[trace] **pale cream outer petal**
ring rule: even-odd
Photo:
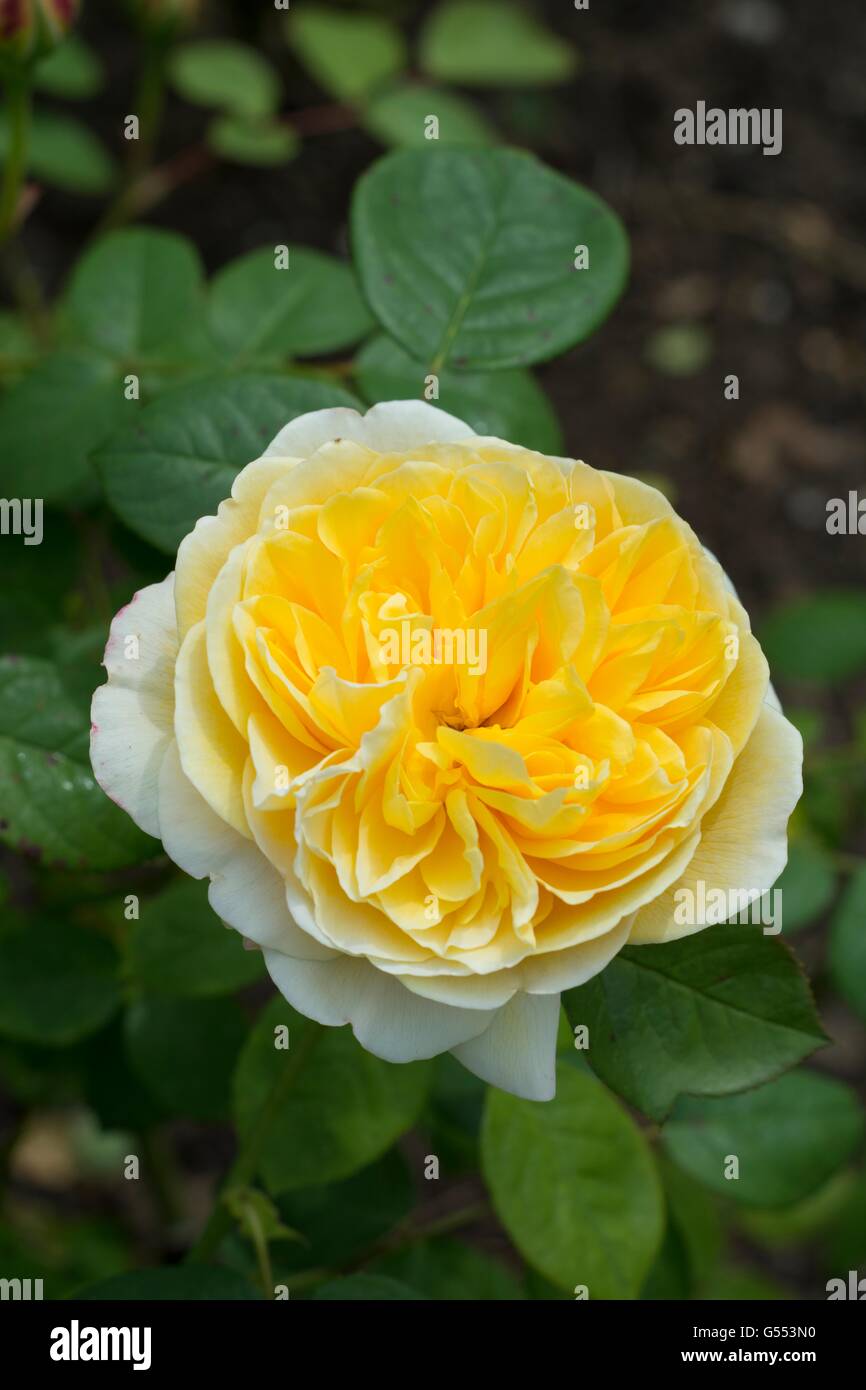
[[[360,1044],[375,1055],[392,1062],[406,1062],[434,1056],[484,1031],[496,1016],[487,1011],[453,1008],[416,997],[397,980],[380,972],[364,958],[342,956],[333,961],[321,962],[300,961],[275,950],[264,950],[265,965],[278,989],[300,1013],[330,1027],[350,1024]]]
[[[159,837],[158,780],[163,756],[173,737],[174,697],[174,666],[178,647],[174,599],[174,574],[141,590],[113,618],[103,660],[109,681],[95,691],[92,702],[90,755],[94,774],[101,788],[147,833]],[[138,658],[126,655],[126,641],[132,636],[138,640]]]
[[[283,879],[254,844],[242,837],[212,811],[182,770],[176,745],[172,743],[164,758],[160,779],[160,826],[166,853],[187,873],[196,878],[210,877],[209,902],[219,917],[258,945],[292,953],[304,959],[319,961],[330,959],[334,955],[295,924],[287,907]]]
[[[531,995],[520,993],[495,1014],[489,1028],[479,1036],[452,1049],[453,1055],[468,1069],[488,1083],[526,1099],[542,1101],[552,1099],[555,1093],[556,1044],[560,1009],[559,995]]]
[[[336,440],[345,439],[382,453],[401,451],[425,444],[458,442],[475,438],[475,433],[465,422],[425,402],[406,400],[377,403],[363,416],[350,408],[338,407],[307,413],[288,423],[268,446],[263,457],[306,458],[323,445]]]
[[[263,456],[244,467],[233,482],[231,497],[220,504],[216,515],[200,517],[193,530],[181,541],[176,562],[177,578],[176,597],[178,628],[182,639],[193,625],[204,618],[210,590],[223,564],[234,547],[255,533],[262,499],[276,479],[293,466],[293,460]]]
[[[648,944],[675,940],[701,930],[707,923],[684,925],[674,921],[678,892],[687,888],[697,895],[697,882],[703,881],[707,895],[714,889],[746,891],[756,897],[773,886],[787,860],[787,821],[802,792],[802,738],[792,724],[769,703],[765,702],[753,733],[735,763],[721,797],[702,823],[700,845],[682,877],[659,897],[636,914],[629,944]]]

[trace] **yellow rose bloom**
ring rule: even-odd
[[[707,923],[678,924],[673,907],[678,889],[766,892],[785,866],[787,819],[801,792],[802,743],[769,690],[767,664],[725,574],[659,492],[633,479],[475,435],[463,422],[420,402],[375,405],[364,417],[343,407],[297,418],[235,480],[231,497],[184,538],[173,576],[139,593],[113,622],[104,660],[110,679],[93,697],[92,763],[100,783],[188,874],[211,878],[210,901],[219,917],[262,946],[268,971],[293,1007],[326,1025],[346,1024],[370,1052],[399,1063],[449,1050],[483,1079],[531,1099],[552,1097],[560,992],[592,978],[625,944],[668,942]],[[138,635],[140,659],[127,659],[125,641]]]

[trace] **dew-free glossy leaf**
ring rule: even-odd
[[[180,361],[201,316],[203,301],[203,271],[194,245],[174,233],[148,228],[132,228],[114,232],[99,241],[79,260],[68,285],[65,306],[71,330],[92,346],[129,364],[132,371],[137,361],[157,355]]]
[[[149,995],[136,1000],[126,1015],[126,1040],[130,1062],[158,1100],[171,1112],[207,1120],[223,1119],[229,1112],[231,1075],[247,1031],[246,1019],[238,1005],[230,998],[189,1000]]]
[[[334,258],[305,248],[288,246],[288,267],[277,269],[273,246],[253,251],[226,265],[213,280],[209,296],[209,316],[214,339],[224,351],[239,358],[272,361],[294,356],[307,357],[328,353],[350,346],[370,331],[374,322],[360,294],[352,268]]]
[[[482,1134],[482,1169],[497,1212],[518,1249],[535,1269],[563,1289],[586,1285],[591,1299],[636,1298],[662,1239],[663,1205],[659,1180],[646,1142],[623,1109],[596,1079],[565,1064],[558,1068],[556,1099],[545,1104],[530,1101],[490,1088]]]
[[[844,680],[866,669],[866,594],[842,591],[821,593],[784,604],[771,613],[759,630],[759,637],[774,676],[828,683]]]
[[[220,501],[228,497],[237,471],[260,455],[286,422],[307,411],[334,406],[357,406],[357,400],[342,389],[301,377],[240,373],[232,377],[210,378],[181,387],[147,406],[100,450],[95,460],[103,479],[107,498],[115,513],[136,533],[171,555],[202,514],[215,512]]]
[[[5,497],[40,497],[46,502],[67,498],[93,478],[90,456],[132,408],[125,399],[121,374],[116,364],[96,354],[85,355],[64,351],[51,356],[0,398],[0,486]]]
[[[546,453],[558,454],[562,447],[562,434],[552,406],[532,374],[524,369],[509,369],[498,372],[470,372],[446,367],[438,376],[438,397],[434,404],[469,423],[478,434],[494,436]],[[384,335],[379,335],[363,347],[356,360],[355,369],[358,382],[367,400],[373,403],[381,400],[422,398],[428,378],[425,367],[410,357],[398,343]]]
[[[562,996],[572,1025],[588,1027],[589,1060],[600,1078],[627,1101],[654,1119],[664,1118],[679,1094],[724,1095],[756,1085],[795,1065],[826,1042],[803,971],[789,950],[776,938],[764,935],[755,925],[724,924],[665,945],[626,948],[594,979]]]
[[[408,352],[436,373],[446,364],[469,369],[505,368],[543,360],[586,338],[608,313],[624,287],[628,263],[627,237],[617,216],[593,193],[541,164],[531,155],[512,150],[451,149],[401,150],[383,157],[358,181],[352,208],[353,243],[364,293],[380,321]],[[577,246],[588,247],[589,267],[575,268]]]
[[[833,917],[831,927],[829,949],[829,966],[836,988],[860,1017],[866,1019],[866,863],[853,874]]]

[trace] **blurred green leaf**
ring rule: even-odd
[[[221,349],[235,357],[270,360],[321,355],[351,346],[371,330],[374,324],[350,267],[333,258],[305,248],[289,246],[289,264],[287,269],[276,269],[273,246],[251,252],[226,265],[214,279],[210,287],[209,310],[212,332]]]
[[[832,902],[836,888],[836,873],[831,857],[817,841],[802,837],[790,839],[787,865],[774,888],[781,892],[783,931],[786,935],[794,934],[815,920]]]
[[[93,476],[88,456],[116,427],[129,403],[125,399],[122,379],[116,365],[101,356],[58,352],[47,359],[0,398],[0,476],[5,497],[39,497],[47,501],[67,498]]]
[[[531,372],[517,368],[494,373],[468,372],[445,368],[438,376],[438,406],[466,421],[478,434],[495,436],[544,453],[559,454],[563,444],[561,431],[553,408]],[[410,357],[399,344],[385,335],[379,335],[364,346],[356,359],[355,370],[358,382],[367,400],[417,399],[424,395],[428,373],[424,366]]]
[[[405,43],[398,29],[384,17],[367,14],[352,15],[324,6],[306,3],[293,10],[287,18],[287,34],[289,42],[297,56],[323,89],[341,101],[359,101],[388,79],[402,71],[407,61]]]
[[[257,119],[231,114],[225,114],[214,119],[207,129],[207,142],[211,149],[220,156],[233,162],[255,166],[270,166],[284,164],[296,156],[300,148],[300,140],[291,127],[273,120]]]
[[[63,1047],[100,1028],[121,1003],[116,952],[104,938],[64,923],[36,920],[26,927],[0,935],[0,1032],[12,1038],[48,1046]]]
[[[131,1063],[156,1097],[172,1112],[208,1120],[223,1119],[229,1111],[232,1072],[247,1033],[246,1018],[231,998],[195,1000],[147,996],[133,1002],[126,1016],[126,1040]]]
[[[35,177],[66,191],[91,195],[103,194],[110,189],[116,173],[114,162],[98,138],[84,125],[66,114],[37,110],[34,114],[30,134],[28,168]],[[9,155],[9,126],[4,114],[0,113],[0,161]]]
[[[84,1300],[127,1301],[204,1301],[250,1300],[262,1297],[256,1289],[234,1272],[219,1268],[211,1268],[198,1263],[183,1266],[137,1270],[113,1276],[76,1292],[75,1298]]]
[[[408,352],[437,374],[445,364],[482,370],[525,365],[548,358],[588,336],[609,312],[625,285],[629,246],[619,218],[594,194],[542,165],[528,154],[511,150],[475,151],[455,148],[392,152],[375,163],[356,185],[352,210],[353,241],[364,293],[382,324]],[[589,247],[589,268],[575,269],[575,245]]]
[[[785,604],[775,609],[759,628],[758,635],[774,676],[827,683],[842,681],[866,669],[866,593],[840,592],[821,593]]]
[[[662,1240],[663,1212],[660,1186],[648,1148],[625,1112],[598,1081],[567,1066],[559,1066],[556,1099],[542,1105],[490,1088],[482,1136],[482,1167],[496,1211],[519,1250],[536,1269],[564,1289],[587,1285],[590,1299],[636,1297]]]
[[[791,1300],[794,1296],[793,1292],[774,1280],[757,1271],[730,1264],[712,1272],[701,1288],[700,1299],[711,1301],[750,1301]]]
[[[653,1119],[662,1120],[680,1094],[723,1095],[754,1086],[795,1065],[826,1042],[803,970],[784,944],[751,925],[726,924],[712,927],[670,944],[623,949],[603,972],[583,986],[565,993],[563,999],[571,1023],[588,1027],[590,1065],[613,1090]]]
[[[278,74],[266,58],[256,49],[234,41],[219,39],[202,39],[176,47],[170,57],[168,68],[169,78],[177,93],[191,103],[207,107],[216,107],[243,117],[258,118],[270,115],[280,105],[281,85]]]
[[[425,1298],[446,1301],[485,1301],[518,1300],[526,1296],[514,1276],[504,1265],[484,1255],[457,1239],[439,1238],[419,1242],[376,1261],[375,1272],[394,1278],[417,1290]]]
[[[159,353],[175,360],[182,360],[200,323],[204,304],[203,273],[198,254],[191,242],[173,233],[151,228],[133,228],[112,232],[86,251],[74,269],[67,288],[65,307],[71,331],[86,343],[132,366]]]
[[[370,1274],[361,1272],[321,1285],[313,1295],[315,1300],[336,1301],[415,1301],[424,1299],[424,1295],[402,1283],[382,1275]]]
[[[851,1156],[863,1139],[863,1115],[854,1092],[838,1081],[815,1072],[801,1070],[739,1095],[710,1100],[682,1099],[661,1132],[670,1159],[714,1191],[751,1206],[777,1207],[797,1202],[824,1184]],[[725,1178],[725,1167],[730,1155],[739,1160],[739,1178]]]
[[[326,1267],[338,1265],[384,1236],[406,1218],[413,1204],[413,1188],[406,1164],[398,1152],[392,1149],[375,1162],[341,1182],[291,1191],[280,1196],[278,1206],[289,1224],[301,1232],[306,1243],[303,1249],[281,1252],[281,1257],[293,1268],[313,1266]]]
[[[0,659],[0,839],[12,848],[32,855],[46,865],[69,868],[117,869],[149,855],[154,842],[105,796],[93,777],[89,761],[89,717],[87,707],[72,696],[59,671],[52,663],[33,657]]]
[[[191,998],[226,994],[251,983],[265,974],[261,951],[245,949],[240,934],[224,926],[208,904],[206,884],[184,877],[176,880],[156,897],[141,899],[139,919],[130,923],[127,947],[130,970],[137,984],[151,993]]]
[[[831,976],[839,993],[859,1016],[866,1021],[866,861],[853,874],[833,916],[830,932],[828,959]]]
[[[424,1063],[391,1065],[370,1054],[359,1045],[348,1028],[323,1028],[280,1104],[265,1142],[259,1169],[268,1189],[275,1194],[344,1178],[371,1162],[414,1122],[424,1102],[430,1079],[430,1067]],[[274,999],[260,1015],[244,1049],[236,1071],[234,1087],[235,1118],[241,1135],[248,1133],[272,1089],[309,1028],[317,1027],[290,1008],[281,998]],[[275,1047],[275,1029],[283,1024],[289,1029],[289,1049]]]
[[[432,77],[460,84],[486,86],[540,86],[564,81],[576,71],[577,55],[573,47],[548,29],[526,8],[509,0],[443,0],[432,13],[423,30],[420,53],[421,65]]]
[[[146,407],[99,451],[94,460],[103,477],[107,499],[114,511],[134,532],[173,556],[181,539],[192,529],[199,516],[216,511],[219,502],[228,497],[237,471],[260,455],[286,422],[307,411],[334,406],[357,406],[357,400],[342,389],[322,382],[288,376],[241,374],[230,377],[213,377],[177,388]]]
[[[445,144],[488,145],[497,142],[497,133],[481,112],[470,102],[450,91],[411,83],[406,83],[380,92],[367,103],[362,114],[362,123],[369,132],[386,145],[427,148],[432,137],[428,132],[428,117],[435,116],[438,123],[436,139]]]
[[[87,99],[97,94],[104,84],[104,72],[101,60],[91,47],[76,34],[71,34],[38,63],[33,72],[33,84],[36,89],[54,96],[69,99]]]
[[[143,1131],[165,1117],[166,1109],[151,1093],[129,1062],[123,1015],[112,1017],[106,1028],[88,1038],[84,1052],[85,1065],[84,1092],[87,1102],[107,1130],[126,1130]]]

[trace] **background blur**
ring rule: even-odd
[[[628,226],[633,260],[630,285],[616,310],[590,341],[536,371],[561,420],[566,452],[598,467],[638,474],[660,486],[728,570],[765,643],[780,694],[807,739],[807,793],[794,825],[792,863],[784,879],[786,925],[815,985],[822,1019],[834,1041],[814,1063],[866,1093],[866,947],[866,859],[866,535],[829,535],[827,500],[866,493],[866,277],[864,149],[866,142],[866,8],[857,0],[703,0],[606,0],[578,13],[568,0],[538,0],[524,6],[573,49],[558,80],[447,84],[487,137],[527,148],[604,197]],[[9,1180],[3,1241],[39,1275],[49,1263],[62,1290],[136,1263],[169,1260],[188,1242],[188,1222],[208,1211],[212,1177],[232,1153],[229,1129],[177,1118],[155,1138],[166,1180],[140,1196],[112,1175],[122,1150],[80,1047],[48,1056],[45,1049],[0,1043],[0,1128]],[[168,191],[138,219],[189,235],[211,273],[245,250],[286,240],[345,255],[350,188],[385,145],[286,40],[270,3],[205,4],[195,35],[231,36],[260,49],[282,78],[281,113],[301,138],[292,158],[266,167],[215,158],[204,139],[212,114],[171,91],[156,154]],[[853,1167],[801,1208],[772,1213],[724,1210],[722,1252],[703,1282],[703,1294],[823,1297],[825,1279],[866,1258],[866,1177]],[[88,0],[80,30],[104,69],[104,80],[83,100],[44,94],[45,109],[80,122],[118,161],[138,63],[138,39],[115,5]],[[69,524],[84,562],[60,586],[71,635],[97,654],[88,634],[107,588],[112,598],[164,572],[164,559],[114,522],[96,528],[73,513]],[[22,234],[26,255],[48,298],[55,294],[110,203],[90,151],[90,192],[45,177]],[[777,158],[752,147],[683,148],[673,143],[674,110],[702,100],[712,107],[782,107],[784,144]],[[55,560],[4,541],[0,545],[0,610],[8,650],[39,650],[39,613],[28,606]],[[406,1141],[417,1155],[435,1138],[465,1160],[467,1172],[436,1197],[435,1218],[474,1199],[472,1097]],[[8,913],[27,913],[34,901],[81,904],[93,888],[3,850]],[[466,1239],[493,1262],[489,1296],[509,1296],[523,1274],[501,1231],[487,1218]],[[433,6],[408,0],[352,0],[339,8],[397,19],[410,43],[410,72],[418,73],[418,38]],[[739,400],[724,399],[724,377],[739,377]],[[145,889],[165,871],[139,870]],[[268,996],[267,987],[253,983],[249,999]]]

